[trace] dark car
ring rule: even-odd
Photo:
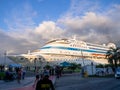
[[[116,79],[120,78],[120,68],[117,68],[115,73],[115,77]]]

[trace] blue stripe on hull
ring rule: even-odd
[[[67,50],[78,51],[89,52],[100,53],[105,54],[107,52],[105,51],[101,51],[90,49],[81,49],[77,48],[65,47],[52,46],[47,46],[39,49],[60,49]]]

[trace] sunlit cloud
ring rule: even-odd
[[[58,38],[62,37],[64,32],[61,28],[57,26],[55,22],[51,21],[45,21],[43,22],[38,26],[36,28],[30,29],[24,29],[23,33],[22,31],[10,32],[5,35],[7,36],[9,41],[4,44],[9,45],[9,47],[5,49],[9,52],[13,53],[17,51],[20,52],[24,51],[25,53],[28,50],[32,50],[40,48],[43,44],[44,45],[45,42],[49,40],[54,38]],[[22,49],[20,48],[26,48],[24,49],[20,50]],[[7,41],[6,39],[5,41]],[[15,44],[15,48],[14,46]],[[11,52],[12,51],[14,52]]]
[[[17,9],[13,9],[9,15],[11,16],[8,20],[8,18],[3,19],[8,27],[7,33],[6,31],[0,30],[0,41],[6,41],[2,43],[1,42],[0,47],[5,47],[0,51],[4,51],[6,50],[10,53],[24,53],[28,51],[26,50],[31,50],[37,49],[41,47],[45,44],[45,42],[52,39],[64,37],[69,38],[75,35],[81,40],[89,42],[101,44],[106,43],[112,42],[117,44],[118,46],[120,43],[119,39],[120,31],[119,32],[120,24],[120,5],[115,5],[115,4],[112,6],[103,11],[102,12],[102,8],[100,6],[99,2],[92,2],[84,0],[72,0],[71,2],[71,6],[67,12],[63,14],[62,12],[61,17],[56,20],[52,21],[52,19],[51,19],[48,21],[45,20],[40,22],[36,24],[36,22],[34,20],[38,14],[30,5],[26,3],[18,13]],[[41,3],[44,0],[40,0]]]
[[[35,33],[38,35],[42,36],[43,39],[47,39],[47,40],[51,38],[52,40],[52,38],[56,38],[61,37],[64,32],[61,28],[57,26],[55,22],[51,21],[45,21],[41,24],[35,29]]]
[[[59,19],[59,22],[63,24],[66,29],[66,34],[68,31],[70,36],[74,34],[75,34],[81,38],[81,40],[82,40],[95,43],[107,43],[112,42],[117,44],[120,43],[119,38],[120,31],[119,30],[120,26],[120,22],[119,18],[120,14],[119,12],[120,10],[119,5],[113,5],[111,9],[110,7],[108,11],[103,11],[100,13],[99,14],[95,8],[93,11],[92,6],[89,8],[88,7],[84,9],[83,8],[85,7],[81,8],[87,12],[84,12],[80,9],[81,12],[83,12],[82,15],[80,14],[77,15],[76,13],[80,13],[79,10],[79,6],[78,8],[77,6],[79,2],[77,4],[73,1],[74,2],[71,8],[71,11],[66,13],[66,15]],[[74,9],[76,8],[78,9],[76,12]],[[87,5],[89,4],[85,4],[85,6]],[[100,10],[99,7],[98,10]],[[83,3],[82,6],[84,5]],[[72,11],[73,8],[73,12]],[[93,7],[94,9],[94,6]]]

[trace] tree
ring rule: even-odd
[[[76,68],[81,68],[81,64],[71,63],[69,67],[68,68],[74,71]]]
[[[95,66],[98,68],[103,68],[104,67],[103,64],[99,64]]]
[[[47,64],[48,65],[45,65],[46,70],[47,69],[50,69],[51,67],[51,66]]]
[[[119,65],[120,63],[120,47],[118,47],[116,53],[117,51],[117,58],[118,60],[117,59]]]
[[[109,48],[111,49],[107,51],[106,56],[108,60],[108,61],[111,65],[114,72],[115,72],[115,68],[117,68],[118,64],[117,66],[118,62],[119,60],[120,62],[120,48]]]

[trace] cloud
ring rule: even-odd
[[[36,49],[39,49],[43,44],[44,46],[45,42],[49,40],[54,38],[58,38],[62,37],[62,36],[64,32],[59,26],[57,26],[55,22],[51,21],[45,21],[43,22],[38,26],[36,28],[30,29],[25,29],[21,31],[8,32],[7,33],[5,32],[0,33],[1,34],[0,36],[1,40],[0,41],[2,40],[6,42],[2,43],[1,44],[0,46],[3,47],[5,48],[1,51],[6,51],[6,49],[8,53],[24,53],[28,51],[26,50],[30,50],[32,51]]]
[[[61,37],[64,32],[59,26],[57,26],[55,22],[51,21],[45,21],[39,25],[35,30],[35,32],[36,34],[41,36],[43,39],[47,39],[47,40],[51,38],[52,40],[52,38],[56,38]]]
[[[75,7],[71,7],[71,11],[69,13],[69,11],[62,17],[57,21],[62,24],[63,24],[63,25],[66,29],[66,33],[69,33],[69,36],[72,36],[74,34],[78,36],[82,40],[94,43],[107,43],[111,42],[115,43],[119,45],[120,43],[119,38],[120,30],[119,32],[120,24],[120,12],[119,14],[120,9],[120,5],[113,5],[111,9],[110,7],[109,10],[104,12],[104,11],[100,13],[96,12],[98,11],[94,9],[94,10],[91,9],[92,7],[84,9],[83,8],[85,7],[81,8],[86,11],[87,12],[82,12],[82,11],[80,8],[80,10],[82,13],[82,15],[79,14],[81,12],[79,12],[79,7],[76,6],[78,5],[78,4],[76,5],[76,3],[72,6],[75,6],[77,7]],[[74,9],[75,8],[77,8],[78,9],[76,12]],[[83,5],[85,6],[87,5]],[[98,10],[100,10],[99,8]],[[76,14],[77,12],[78,14]]]
[[[13,38],[7,35],[6,32],[0,31],[0,40],[2,43],[0,45],[1,49],[0,52],[3,52],[7,50],[9,53],[13,53],[16,49],[17,52],[17,48],[19,48],[21,43],[22,42],[20,42],[16,40],[14,39],[16,38]]]
[[[56,38],[66,37],[68,38],[73,36],[74,35],[75,35],[81,40],[93,43],[99,43],[97,44],[106,43],[112,42],[117,44],[118,46],[120,43],[119,39],[120,31],[119,32],[120,24],[120,5],[113,5],[112,8],[110,8],[104,11],[104,9],[100,14],[99,11],[101,11],[101,7],[99,7],[99,3],[98,2],[92,3],[94,2],[86,2],[83,0],[72,0],[71,6],[70,8],[63,16],[62,16],[55,21],[45,21],[40,22],[37,25],[34,19],[38,13],[32,9],[33,8],[28,5],[25,5],[24,10],[19,12],[22,12],[23,14],[20,13],[15,10],[14,9],[10,16],[14,16],[8,19],[5,19],[6,24],[7,24],[9,29],[8,32],[6,32],[2,30],[0,30],[0,39],[1,43],[3,40],[4,42],[0,44],[0,47],[3,47],[1,51],[5,51],[6,50],[10,53],[24,53],[28,51],[26,50],[34,50],[39,48],[43,45],[44,45],[46,41]]]
[[[8,35],[12,37],[17,39],[18,40],[26,40],[27,42],[28,44],[28,42],[34,45],[35,44],[41,44],[39,43],[45,41],[55,38],[62,37],[62,35],[64,32],[63,28],[62,30],[59,26],[57,26],[55,22],[51,21],[43,21],[43,22],[39,24],[39,25],[32,29],[25,29],[21,31],[19,31],[8,33]]]
[[[65,32],[58,26],[57,26],[56,22],[50,21],[44,21],[37,25],[34,20],[35,16],[36,18],[37,12],[34,10],[33,10],[31,6],[27,3],[26,2],[20,10],[19,8],[15,8],[9,13],[8,18],[3,19],[8,27],[7,33],[6,30],[1,30],[0,41],[5,41],[5,42],[0,44],[1,48],[2,47],[4,48],[0,51],[6,51],[11,54],[20,53],[24,53],[28,51],[26,50],[30,50],[32,51],[36,49],[38,49],[47,41],[54,38],[61,37],[63,32]],[[19,13],[18,10],[19,9]]]
[[[67,12],[66,15],[67,17],[72,16],[80,16],[85,14],[83,13],[90,12],[94,12],[101,11],[100,4],[98,1],[94,1],[94,2],[87,0],[71,0],[70,8]]]
[[[59,22],[63,23],[65,26],[66,27],[68,28],[66,29],[71,31],[69,32],[76,33],[82,33],[80,34],[84,35],[89,32],[91,32],[91,28],[92,29],[96,30],[94,32],[98,32],[104,34],[105,31],[104,30],[101,26],[105,26],[105,24],[109,22],[109,25],[111,21],[106,17],[104,16],[97,15],[96,13],[92,12],[87,12],[84,16],[78,17],[79,16],[75,17],[71,17],[60,19]],[[101,30],[97,30],[99,28],[101,28]]]
[[[37,15],[37,12],[31,8],[33,7],[28,3],[24,3],[21,7],[17,7],[16,5],[16,8],[14,8],[9,12],[10,13],[6,15],[8,16],[4,19],[4,23],[5,22],[7,26],[9,31],[14,31],[12,32],[17,31],[19,31],[17,30],[22,31],[24,29],[29,29],[34,28],[35,24],[34,19]]]

